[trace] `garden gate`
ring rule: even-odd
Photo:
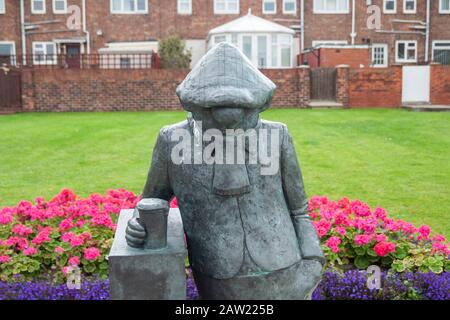
[[[403,69],[402,100],[404,104],[407,103],[428,103],[430,100],[430,66],[404,66]]]
[[[312,68],[311,71],[311,100],[322,100],[335,101],[336,97],[336,82],[337,72],[335,68]]]
[[[0,113],[6,113],[15,112],[19,110],[22,106],[21,91],[21,75],[20,71],[6,68],[6,67],[0,68]]]

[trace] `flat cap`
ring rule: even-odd
[[[190,111],[194,108],[233,107],[251,108],[265,110],[270,106],[276,86],[272,81],[259,71],[243,53],[235,46],[225,42],[221,42],[209,50],[207,54],[199,61],[186,78],[178,87],[176,91],[182,105],[185,110]]]

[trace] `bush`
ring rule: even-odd
[[[365,269],[370,265],[377,265],[385,269],[391,269],[396,272],[417,271],[424,273],[431,272],[439,274],[445,271],[450,271],[450,249],[444,236],[438,234],[432,235],[429,227],[425,225],[417,228],[412,223],[389,218],[385,209],[377,208],[372,211],[368,205],[358,200],[352,201],[344,197],[337,202],[332,201],[325,197],[315,196],[310,199],[309,206],[309,212],[321,241],[324,252],[331,267],[348,268],[355,266],[359,269]]]
[[[0,281],[12,281],[19,273],[25,279],[33,279],[38,278],[44,274],[51,274],[58,282],[63,280],[64,276],[75,266],[79,267],[84,275],[99,275],[105,278],[108,272],[108,264],[105,258],[111,247],[119,211],[124,208],[134,208],[139,199],[132,193],[122,189],[108,191],[106,195],[93,194],[86,199],[80,199],[71,191],[66,189],[48,202],[41,198],[36,199],[34,204],[27,201],[22,201],[15,207],[6,207],[0,210]]]
[[[185,43],[178,35],[172,35],[163,40],[159,42],[159,53],[161,61],[161,67],[166,69],[189,68],[191,59],[191,52],[186,50]]]

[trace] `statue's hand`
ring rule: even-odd
[[[131,247],[138,248],[142,248],[144,245],[146,237],[146,231],[144,227],[140,224],[139,219],[140,218],[134,217],[133,218],[129,220],[126,230],[126,238],[127,244]]]

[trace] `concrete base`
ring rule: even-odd
[[[407,104],[402,107],[403,109],[411,111],[424,112],[441,112],[450,111],[450,105],[441,105],[421,104]]]
[[[343,104],[339,103],[335,101],[321,100],[311,100],[309,104],[308,103],[308,107],[313,108],[342,108],[344,107]]]
[[[122,210],[120,214],[119,220],[112,247],[109,256],[109,268],[110,292],[112,300],[186,300],[186,285],[185,260],[187,253],[185,246],[183,227],[179,209],[171,209],[169,213],[168,222],[168,229],[167,248],[157,250],[145,249],[136,249],[128,246],[125,239],[125,232],[127,224],[133,214],[133,210]]]

